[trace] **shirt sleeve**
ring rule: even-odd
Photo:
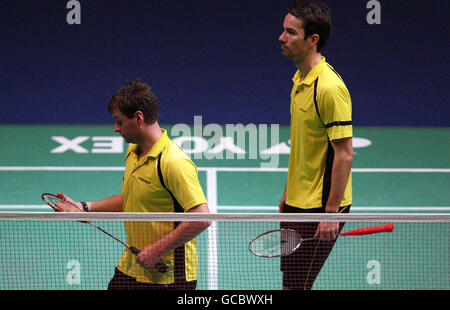
[[[345,138],[352,137],[353,133],[352,126],[352,108],[350,95],[345,85],[335,85],[324,88],[319,94],[318,99],[319,111],[330,141]]]
[[[165,172],[166,186],[172,193],[185,212],[198,205],[207,203],[207,201],[199,181],[197,168],[193,162],[187,157],[183,157],[172,160],[166,164],[164,168]]]

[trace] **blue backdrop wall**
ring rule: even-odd
[[[286,10],[291,0],[79,0],[80,24],[71,24],[66,21],[74,16],[73,6],[66,7],[68,0],[0,0],[0,106],[0,123],[104,124],[113,122],[106,109],[107,100],[125,81],[140,78],[151,86],[158,97],[161,113],[161,124],[193,123],[193,115],[202,115],[204,123],[268,123],[289,124],[289,94],[295,65],[281,56],[278,40]],[[450,122],[448,87],[449,81],[449,35],[448,28],[450,0],[380,0],[380,24],[368,24],[367,15],[372,16],[375,1],[359,0],[327,0],[332,11],[334,32],[323,52],[326,58],[344,78],[352,96],[354,124],[358,126],[448,126]]]

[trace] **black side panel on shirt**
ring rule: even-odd
[[[334,157],[334,151],[330,142],[328,138],[328,146],[325,165],[325,169],[323,177],[322,196],[322,207],[325,207],[327,203],[330,191],[331,185],[331,179],[332,169]],[[316,111],[319,118],[325,128],[331,127],[324,124],[320,115],[318,106],[317,97],[318,77],[314,83],[314,102]]]
[[[322,206],[325,207],[327,203],[329,197],[331,185],[331,181],[332,169],[334,157],[334,151],[332,146],[329,140],[328,141],[328,148],[326,158],[325,169],[323,178],[322,197]]]
[[[183,245],[174,250],[174,278],[176,283],[180,281],[186,281],[185,266],[185,246]],[[157,165],[158,175],[161,183],[164,188],[168,191],[172,198],[174,207],[174,212],[185,212],[181,206],[178,202],[173,194],[166,186],[164,181],[162,172],[161,167],[161,159],[162,153],[160,153],[157,160]],[[180,222],[174,222],[174,229],[176,229]]]
[[[164,181],[162,172],[161,167],[161,159],[162,153],[160,153],[158,157],[157,167],[158,173],[159,178],[161,183],[164,188],[168,191],[172,198],[174,206],[174,212],[184,212],[183,208],[181,206],[178,202],[173,194],[166,186]]]
[[[321,122],[324,126],[325,128],[325,125],[322,120],[321,115],[320,116],[317,100],[317,93],[318,79],[320,78],[317,78],[314,83],[314,95],[313,95],[316,112]]]

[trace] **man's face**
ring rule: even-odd
[[[114,108],[112,114],[115,121],[114,131],[119,133],[123,137],[127,143],[137,143],[139,135],[139,128],[136,117],[130,118],[122,114],[122,112],[118,108]]]
[[[283,56],[289,59],[291,59],[297,62],[301,62],[304,58],[308,50],[306,44],[304,29],[303,25],[303,21],[288,13],[284,20],[283,27],[284,31],[279,38],[279,42],[281,43],[282,53]]]

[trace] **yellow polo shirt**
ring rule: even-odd
[[[298,70],[293,78],[293,87],[291,93],[291,146],[286,193],[286,204],[292,206],[306,209],[324,207],[328,199],[331,181],[331,171],[334,154],[330,141],[337,139],[352,137],[352,109],[350,95],[344,82],[337,72],[322,58],[321,62],[314,67],[300,83],[302,75]],[[350,205],[352,201],[352,180],[350,175],[341,205],[341,206]]]
[[[131,144],[127,150],[125,171],[122,186],[122,194],[124,201],[124,212],[186,212],[196,206],[207,202],[198,178],[198,172],[196,166],[190,159],[168,136],[166,130],[162,129],[163,134],[147,154],[138,159],[137,150],[137,145]],[[181,277],[187,281],[197,280],[197,256],[195,238],[181,247],[164,255],[161,260],[169,267],[167,273],[160,273],[154,269],[145,269],[135,262],[135,255],[126,249],[118,265],[119,270],[141,282],[164,284],[170,284]],[[141,250],[160,239],[175,229],[176,222],[125,222],[125,228],[127,236],[127,243]],[[161,182],[160,177],[162,176],[165,188]]]

